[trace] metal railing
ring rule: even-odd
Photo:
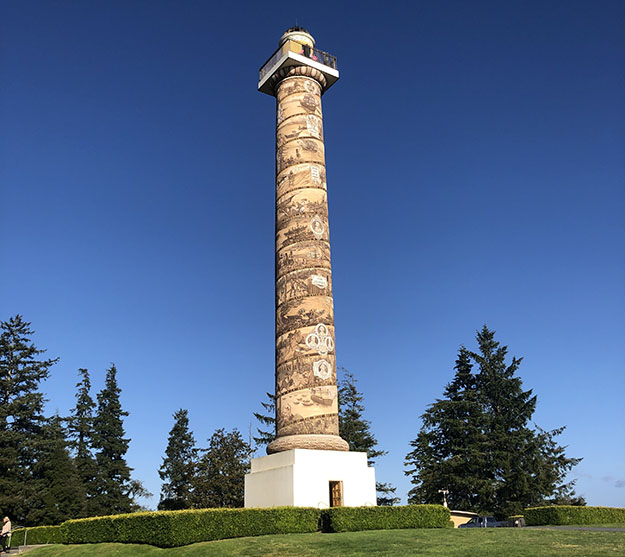
[[[23,526],[17,526],[13,528],[10,533],[9,531],[7,542],[7,553],[10,553],[12,548],[13,536],[16,532],[23,530],[24,532],[24,539],[23,543],[16,546],[19,552],[19,545],[25,546],[27,541],[27,528]]]
[[[289,52],[302,55],[316,62],[326,66],[332,69],[337,69],[337,61],[336,57],[328,53],[293,40],[289,40],[276,50],[276,51],[260,69],[259,81],[262,81],[267,74],[273,69],[278,61]]]

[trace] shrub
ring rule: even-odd
[[[65,538],[65,543],[98,543],[109,542],[132,543],[144,543],[160,547],[175,547],[199,542],[238,537],[271,534],[317,532],[320,511],[316,509],[284,507],[265,509],[212,509],[148,512],[72,520],[66,522],[61,525]]]
[[[534,507],[525,509],[524,515],[528,526],[541,525],[573,525],[594,524],[625,523],[625,508],[600,507],[578,506],[547,506],[543,507]]]
[[[324,531],[338,532],[384,529],[419,528],[447,528],[450,521],[450,513],[448,509],[440,505],[410,505],[406,506],[354,507],[338,507],[324,510]]]
[[[16,547],[24,544],[24,540],[26,537],[26,541],[29,545],[48,544],[63,543],[64,539],[62,530],[60,526],[36,526],[17,530],[12,533],[11,542],[11,547]]]
[[[27,543],[65,543],[72,544],[95,543],[142,543],[164,548],[175,547],[206,541],[240,537],[273,534],[317,532],[320,528],[330,532],[382,529],[447,527],[450,521],[449,510],[439,505],[412,505],[401,507],[362,507],[356,508],[342,507],[323,510],[311,508],[285,507],[261,509],[232,509],[228,508],[148,512],[69,520],[58,526],[28,528]],[[15,531],[13,545],[23,544],[23,532]]]
[[[116,541],[116,535],[113,524],[113,516],[105,516],[101,517],[94,517],[70,520],[61,524],[61,528],[65,537],[66,543],[103,543]]]

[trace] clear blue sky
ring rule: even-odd
[[[187,407],[195,436],[202,447],[216,428],[238,428],[246,435],[265,392],[274,388],[274,100],[256,91],[259,68],[272,53],[282,32],[297,21],[313,33],[319,47],[337,56],[342,79],[323,97],[333,263],[338,363],[356,374],[373,430],[388,455],[377,462],[378,479],[395,484],[404,500],[410,486],[402,465],[426,407],[442,394],[461,343],[474,348],[475,331],[486,323],[514,355],[525,357],[519,376],[539,396],[535,422],[545,429],[568,426],[561,438],[571,456],[585,457],[573,474],[589,504],[625,506],[625,103],[625,4],[621,1],[391,2],[5,1],[0,4],[0,226],[1,239],[0,320],[19,313],[34,325],[36,344],[61,360],[44,386],[51,412],[67,413],[73,405],[78,367],[90,369],[96,393],[111,362],[117,364],[131,446],[127,458],[137,477],[158,496],[160,466],[174,410]]]

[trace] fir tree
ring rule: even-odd
[[[117,372],[114,363],[107,372],[104,388],[97,395],[97,410],[94,420],[94,430],[93,435],[98,471],[95,481],[95,496],[92,509],[96,515],[102,515],[124,513],[130,512],[134,506],[130,492],[132,488],[131,479],[131,468],[126,464],[125,455],[128,449],[130,440],[124,437],[123,418],[129,414],[122,409],[119,397],[121,392],[116,378]]]
[[[260,402],[264,410],[261,412],[254,412],[253,414],[257,421],[262,425],[256,429],[258,436],[252,438],[256,446],[254,450],[260,447],[269,445],[276,437],[275,402],[275,395],[268,392],[266,393],[269,402]],[[261,429],[262,427],[266,429]]]
[[[209,447],[202,450],[203,454],[198,463],[197,472],[194,483],[193,501],[196,508],[220,507],[242,507],[244,503],[244,476],[249,470],[249,462],[251,447],[243,439],[239,431],[235,429],[231,432],[226,432],[223,428],[216,431],[209,440]]]
[[[370,429],[370,422],[363,417],[364,408],[363,401],[363,395],[357,390],[355,376],[343,368],[339,368],[343,373],[343,377],[338,386],[339,418],[339,429],[340,435],[349,445],[350,451],[366,452],[371,467],[376,459],[388,453],[377,448],[378,443]],[[393,496],[397,489],[390,484],[377,482],[376,487],[378,505],[385,506],[393,505],[399,503],[399,498]]]
[[[553,439],[564,431],[564,427],[549,431],[529,427],[538,400],[531,390],[523,391],[521,379],[515,375],[523,359],[513,357],[510,365],[506,364],[507,348],[494,339],[496,333],[485,326],[476,336],[480,352],[470,352],[471,357],[479,367],[477,378],[478,388],[486,415],[486,451],[491,457],[489,469],[495,492],[495,508],[502,515],[520,514],[524,507],[541,504],[548,497],[558,494],[572,494],[573,483],[562,483],[567,474],[581,459],[567,458],[563,449]]]
[[[186,409],[180,409],[173,415],[175,422],[169,434],[168,443],[162,465],[159,471],[159,476],[164,482],[161,489],[161,497],[158,506],[159,510],[174,510],[190,508],[192,500],[192,488],[197,462],[197,451],[193,435],[189,428],[188,413]]]
[[[132,478],[131,479],[128,487],[127,494],[131,501],[130,508],[131,512],[146,511],[151,510],[137,502],[137,499],[142,498],[149,498],[154,495],[149,490],[145,488],[142,482],[136,479]]]
[[[454,380],[445,388],[444,398],[431,405],[422,417],[423,425],[418,436],[410,445],[415,448],[406,457],[407,473],[415,486],[410,492],[409,503],[429,503],[440,502],[439,488],[448,488],[450,505],[460,510],[488,511],[503,516],[520,512],[524,507],[539,504],[553,496],[573,496],[573,483],[562,483],[567,474],[581,459],[567,458],[555,439],[565,428],[548,431],[530,428],[530,422],[536,406],[536,397],[531,390],[523,390],[521,379],[515,375],[523,359],[513,357],[510,363],[506,363],[507,349],[494,339],[495,333],[485,326],[477,335],[479,353],[460,348]],[[478,373],[472,373],[475,365]]]
[[[408,503],[431,502],[441,502],[440,489],[448,489],[447,501],[450,507],[459,510],[478,510],[491,508],[494,501],[492,482],[484,476],[486,456],[482,448],[485,441],[485,419],[476,389],[476,379],[472,372],[472,365],[468,351],[462,346],[455,364],[456,374],[451,383],[446,386],[443,399],[437,400],[422,417],[423,426],[418,436],[410,445],[415,449],[407,455],[408,468],[406,474],[414,477],[413,482],[415,486],[408,494]]]
[[[39,489],[32,499],[28,517],[28,524],[55,525],[72,518],[76,518],[83,515],[86,501],[86,493],[75,465],[69,454],[65,437],[60,418],[56,416],[43,428],[42,447],[38,459],[33,468],[33,478]]]
[[[76,404],[67,420],[68,424],[68,433],[75,464],[80,481],[85,490],[86,502],[81,516],[90,516],[97,512],[95,479],[98,473],[97,464],[93,454],[93,427],[95,403],[90,394],[91,386],[90,377],[87,369],[82,368],[78,370],[81,380],[77,383]]]
[[[35,348],[29,337],[34,333],[30,328],[30,324],[18,315],[0,324],[0,505],[3,515],[10,515],[16,523],[27,523],[30,506],[35,500],[41,485],[35,478],[32,470],[44,448],[43,431],[46,421],[43,414],[44,396],[38,390],[40,382],[48,377],[50,369],[59,359],[42,360],[38,357],[46,351]]]

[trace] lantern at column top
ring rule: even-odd
[[[273,96],[275,92],[275,83],[287,76],[287,70],[293,66],[308,67],[319,72],[322,77],[322,93],[338,80],[339,76],[336,57],[315,47],[315,40],[306,30],[300,27],[292,27],[285,32],[280,39],[278,48],[261,68],[259,77],[258,90],[262,92]]]

